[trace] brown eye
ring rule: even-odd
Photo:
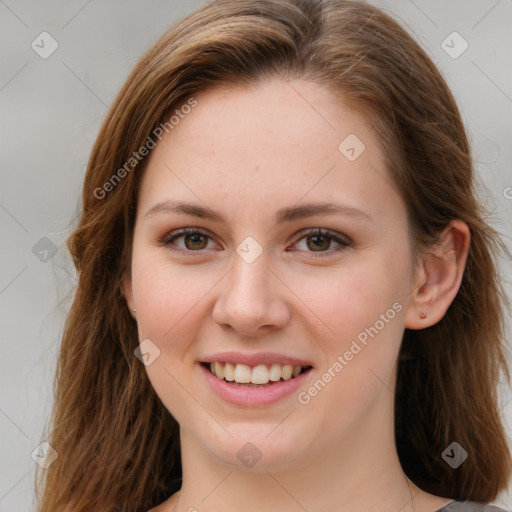
[[[307,245],[311,250],[322,249],[328,249],[331,244],[331,238],[323,235],[311,235],[306,237],[308,241]],[[311,243],[308,242],[311,241]]]
[[[297,250],[304,252],[310,257],[326,257],[344,250],[352,245],[352,241],[346,236],[317,228],[318,229],[311,229],[304,233],[302,237],[296,242]],[[333,243],[338,245],[331,249]],[[305,243],[301,242],[305,239]]]
[[[193,234],[188,234],[184,235],[184,244],[187,249],[193,250],[197,250],[206,248],[207,242],[207,237],[199,233],[195,233]]]
[[[159,241],[160,245],[164,246],[172,252],[191,253],[195,252],[199,253],[208,248],[208,242],[213,240],[210,236],[200,230],[192,228],[186,228],[170,233],[160,240]]]

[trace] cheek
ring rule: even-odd
[[[161,341],[178,338],[177,333],[183,325],[189,325],[190,333],[190,321],[205,295],[215,284],[218,279],[215,273],[201,270],[198,266],[175,265],[165,258],[165,254],[145,256],[142,252],[140,255],[134,254],[132,270],[133,289],[137,307],[137,319],[141,333],[146,337]]]
[[[318,336],[317,341],[336,351],[345,349],[345,345],[376,323],[379,331],[388,331],[393,339],[400,335],[401,320],[400,310],[404,309],[403,301],[406,295],[407,286],[404,282],[407,271],[407,258],[385,258],[383,253],[362,257],[356,262],[357,255],[346,265],[342,265],[328,273],[323,269],[309,275],[302,275],[300,279],[294,278],[294,292],[319,320],[324,336]],[[393,323],[394,329],[389,328]]]
[[[321,322],[321,333],[315,339],[317,346],[325,354],[314,389],[304,390],[320,410],[328,408],[329,403],[345,407],[352,412],[346,417],[355,417],[363,410],[369,408],[381,391],[388,393],[393,387],[394,372],[404,328],[404,316],[407,285],[406,280],[409,267],[408,253],[406,248],[398,253],[393,251],[370,254],[343,268],[339,268],[329,276],[319,279],[315,277],[302,278],[296,289],[297,294]],[[345,421],[339,417],[325,421]],[[308,401],[308,397],[304,397],[304,402]]]
[[[204,303],[200,301],[215,284],[215,279],[211,272],[200,273],[197,266],[180,266],[170,263],[164,254],[157,255],[142,251],[134,251],[132,262],[132,286],[136,303],[139,340],[149,339],[156,346],[157,356],[146,368],[147,374],[153,388],[166,408],[179,423],[186,423],[190,418],[205,415],[204,420],[207,421],[207,415],[190,396],[190,368],[194,361],[193,353],[195,329],[198,325],[198,316],[205,316]]]
[[[403,306],[398,302],[391,302],[381,294],[378,301],[369,302],[361,301],[352,296],[352,300],[346,297],[337,301],[337,309],[327,303],[321,311],[325,312],[326,320],[335,332],[334,336],[317,338],[318,347],[322,346],[326,362],[317,368],[316,378],[298,392],[297,400],[303,406],[305,414],[314,418],[322,427],[328,443],[341,432],[357,432],[365,425],[365,418],[380,416],[376,411],[384,407],[391,415],[393,410],[395,369],[403,330]]]

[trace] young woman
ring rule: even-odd
[[[502,336],[504,295],[495,269],[499,238],[485,222],[476,195],[470,149],[454,98],[430,59],[401,27],[383,12],[363,2],[336,0],[222,0],[209,3],[170,28],[138,63],[110,109],[92,152],[84,184],[82,216],[68,244],[80,277],[62,341],[49,442],[59,455],[41,477],[40,512],[131,511],[143,512],[200,511],[416,512],[501,510],[487,505],[507,486],[512,463],[496,401],[496,386],[502,371],[508,377]]]

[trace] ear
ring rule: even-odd
[[[439,241],[432,247],[432,251],[424,256],[416,272],[415,281],[416,285],[411,295],[405,317],[405,327],[412,329],[422,329],[436,324],[443,318],[458,292],[461,284],[470,244],[470,230],[466,223],[459,220],[452,220],[439,236]]]
[[[121,291],[124,296],[127,303],[127,306],[133,318],[136,318],[136,308],[133,297],[131,276],[129,272],[125,272],[122,278],[121,283]]]

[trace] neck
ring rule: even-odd
[[[224,512],[259,512],[265,510],[323,512],[327,511],[346,512],[418,512],[422,510],[437,510],[437,508],[425,508],[425,493],[408,480],[402,469],[395,449],[393,419],[383,410],[376,412],[378,417],[366,418],[363,424],[355,425],[350,434],[343,439],[334,439],[330,443],[318,435],[318,445],[296,457],[291,456],[289,462],[279,464],[265,463],[265,457],[250,469],[227,464],[207,451],[186,433],[182,433],[183,484],[179,502],[174,501],[175,512],[193,511]]]

